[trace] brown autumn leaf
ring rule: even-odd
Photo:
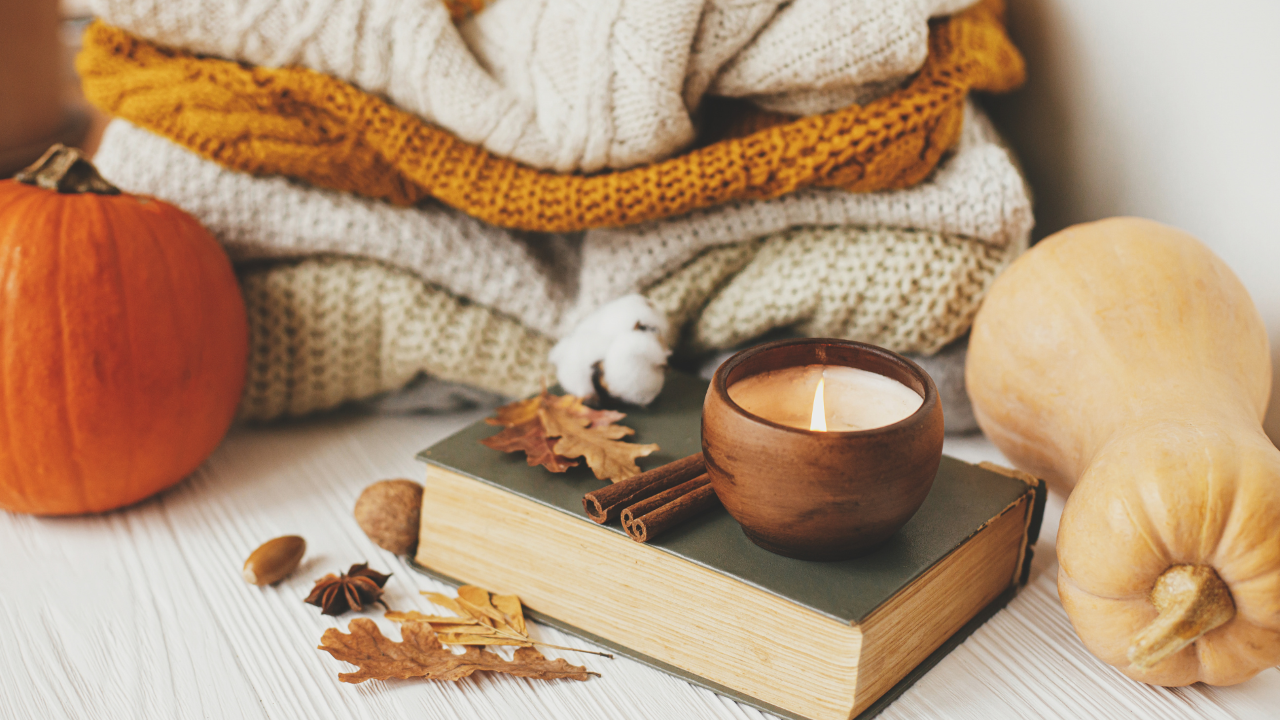
[[[542,465],[552,472],[562,472],[579,464],[573,458],[583,457],[598,479],[608,479],[615,482],[640,473],[634,458],[646,456],[658,449],[658,445],[637,445],[619,440],[634,433],[633,429],[613,424],[626,417],[624,413],[611,410],[597,410],[586,407],[576,395],[555,396],[543,390],[542,394],[498,408],[487,423],[504,427],[503,431],[480,441],[488,447],[505,452],[524,451],[529,466]]]
[[[620,440],[634,433],[633,429],[617,425],[593,427],[588,419],[561,411],[552,405],[539,410],[539,417],[549,437],[560,437],[553,449],[556,454],[567,457],[583,456],[597,479],[617,482],[639,474],[640,470],[635,461],[658,450],[659,446],[655,444],[637,444],[624,442]]]
[[[338,660],[354,664],[359,668],[357,672],[339,674],[340,682],[357,683],[372,679],[401,679],[420,678],[442,681],[457,681],[479,671],[504,673],[515,676],[543,679],[570,679],[584,681],[599,674],[570,664],[563,659],[549,660],[532,647],[518,647],[511,662],[483,648],[468,647],[458,655],[445,647],[427,622],[407,622],[401,626],[402,641],[396,642],[383,636],[374,622],[366,618],[357,618],[350,621],[347,634],[334,627],[324,632],[319,648]]]
[[[546,394],[545,389],[542,394],[513,402],[498,408],[493,417],[487,418],[485,422],[490,425],[510,427],[524,423],[536,418],[537,410],[542,406],[543,398]]]
[[[497,409],[494,416],[486,419],[487,424],[506,427],[516,426],[536,419],[538,410],[544,407],[555,407],[576,416],[585,417],[590,420],[592,427],[608,426],[625,418],[627,414],[613,410],[598,410],[587,407],[578,396],[571,395],[555,396],[545,390],[539,395],[510,403]]]
[[[396,622],[425,622],[431,625],[442,643],[449,645],[493,645],[530,646],[534,645],[612,657],[606,653],[572,648],[534,641],[529,637],[521,603],[518,597],[513,595],[497,595],[475,586],[460,586],[457,599],[433,592],[422,591],[432,602],[455,612],[456,616],[429,616],[415,611],[386,613],[385,617]]]
[[[495,435],[482,439],[481,443],[490,448],[504,452],[524,451],[529,466],[543,465],[550,472],[561,473],[580,464],[574,460],[557,455],[554,450],[555,440],[547,437],[545,429],[536,414],[532,419],[506,427]]]

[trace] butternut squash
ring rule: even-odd
[[[975,320],[965,376],[980,427],[1016,466],[1071,491],[1057,537],[1059,595],[1079,636],[1092,653],[1136,680],[1172,687],[1202,681],[1217,685],[1237,684],[1280,662],[1280,453],[1260,427],[1270,392],[1271,368],[1266,329],[1245,288],[1221,260],[1192,236],[1149,220],[1119,218],[1071,227],[1039,243],[999,277]]]

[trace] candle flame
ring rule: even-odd
[[[815,393],[812,410],[810,428],[811,431],[827,431],[827,426],[825,414],[824,395],[824,384],[825,378],[820,378]]]

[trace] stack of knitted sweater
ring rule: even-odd
[[[932,355],[963,335],[993,278],[1025,248],[1032,222],[1028,195],[1014,161],[968,96],[970,90],[1004,92],[1022,82],[1023,62],[1003,32],[1001,0],[593,0],[92,0],[100,21],[88,29],[78,64],[87,98],[115,117],[95,159],[104,175],[128,191],[164,198],[193,214],[223,242],[238,268],[250,316],[252,356],[241,416],[258,419],[309,412],[396,389],[422,372],[507,395],[528,394],[554,375],[547,351],[589,313],[616,298],[640,292],[670,321],[667,343],[686,355],[730,348],[777,329],[869,341],[902,352]]]

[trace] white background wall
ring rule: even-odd
[[[1182,228],[1204,240],[1234,269],[1249,289],[1269,328],[1275,373],[1267,429],[1273,440],[1280,440],[1280,41],[1280,0],[1009,0],[1012,37],[1028,59],[1029,82],[1019,93],[989,102],[996,120],[1019,154],[1036,195],[1037,237],[1074,223],[1116,215],[1142,215]]]

